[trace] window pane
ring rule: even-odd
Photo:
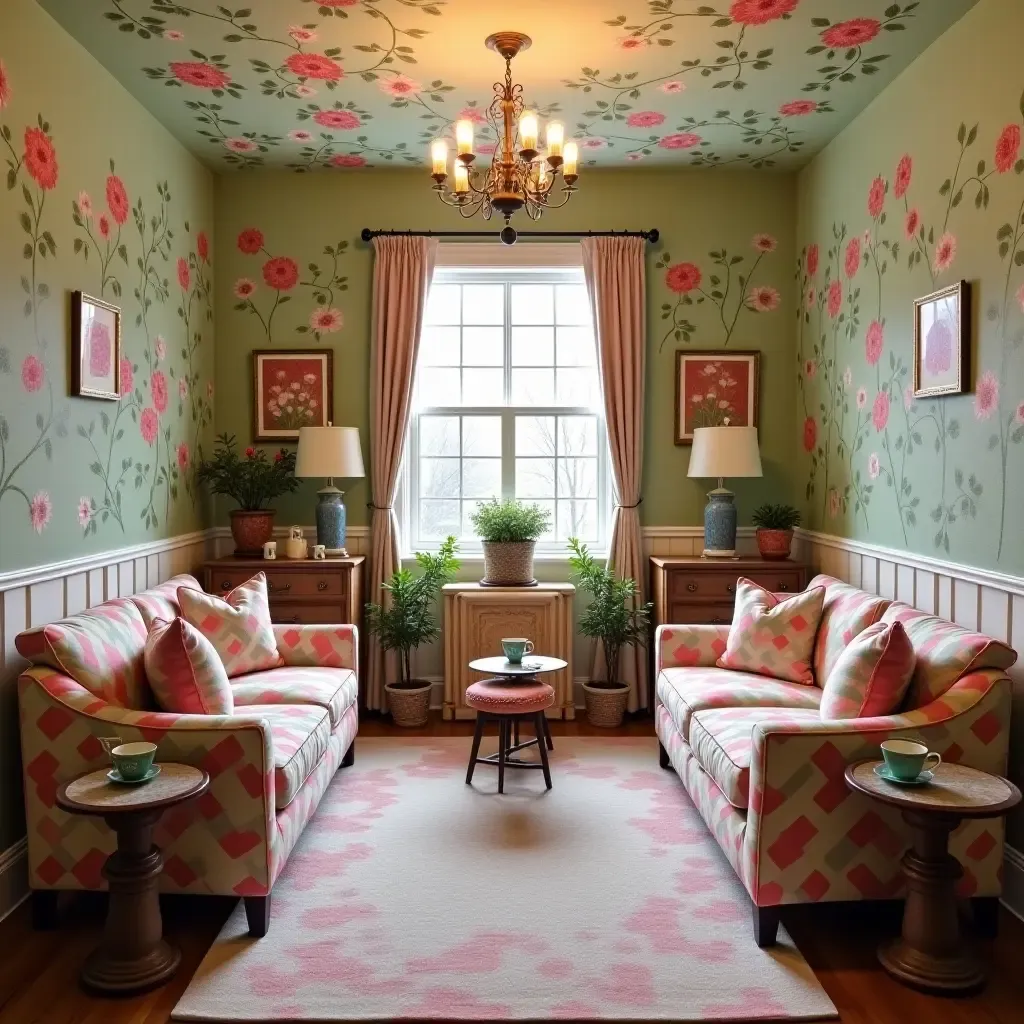
[[[596,366],[596,349],[592,330],[588,327],[559,327],[557,333],[557,361],[559,366]]]
[[[555,498],[555,460],[542,458],[516,458],[516,482],[515,486],[517,498]]]
[[[556,454],[555,445],[555,417],[516,416],[515,451],[518,456],[544,455],[549,456]]]
[[[557,285],[556,290],[556,322],[560,325],[590,325],[592,321],[592,315],[589,301],[585,285]]]
[[[460,460],[456,458],[432,458],[420,457],[420,485],[421,495],[426,498],[458,498],[460,493]]]
[[[557,516],[557,540],[566,540],[573,535],[585,541],[593,541],[597,539],[597,500],[559,500]]]
[[[597,498],[597,474],[596,459],[588,458],[558,458],[558,498]]]
[[[462,519],[461,536],[478,540],[473,524],[470,518],[473,512],[484,503],[480,501],[467,500],[462,502]]]
[[[565,416],[559,418],[558,454],[566,456],[577,455],[587,455],[594,456],[598,455],[597,440],[597,422],[595,417],[583,416]]]
[[[420,456],[457,456],[459,452],[459,417],[421,416],[420,421]]]
[[[461,402],[460,381],[460,371],[456,368],[450,369],[425,367],[420,370],[418,377],[418,401],[420,406],[427,407],[437,404],[457,405]]]
[[[468,366],[504,366],[504,346],[503,327],[468,327],[463,329],[462,362]]]
[[[560,368],[557,372],[558,381],[557,394],[557,403],[563,405],[590,408],[595,407],[598,401],[599,391],[596,372],[592,369],[575,368],[569,369]]]
[[[458,327],[428,327],[424,328],[421,340],[420,356],[421,364],[425,366],[458,366],[460,361],[460,331]]]
[[[458,535],[460,531],[460,502],[456,500],[435,500],[423,499],[420,503],[420,524],[419,537],[426,539],[435,539],[442,540],[450,534]]]
[[[550,517],[548,529],[541,536],[541,540],[551,541],[555,539],[555,501],[549,500],[538,500],[530,503],[548,512]]]
[[[501,430],[501,419],[497,416],[485,417],[464,417],[462,435],[462,454],[467,455],[500,457],[502,453]]]
[[[550,366],[554,364],[554,330],[550,327],[512,327],[511,332],[511,365],[530,366]]]
[[[500,325],[504,323],[504,285],[481,285],[463,285],[462,306],[463,317],[462,322],[469,325],[486,325],[495,324]]]
[[[432,285],[429,290],[425,313],[425,324],[460,324],[460,285]]]
[[[463,404],[483,406],[499,405],[503,404],[504,398],[503,372],[502,368],[484,369],[465,368],[463,372]]]
[[[513,405],[552,405],[554,398],[554,371],[541,369],[511,369],[511,401]]]
[[[476,458],[468,458],[463,460],[463,471],[462,492],[465,497],[487,499],[501,496],[501,458],[494,459]]]
[[[512,284],[511,289],[511,324],[552,324],[554,320],[554,290],[552,285],[536,284]]]

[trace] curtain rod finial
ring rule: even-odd
[[[368,228],[363,228],[360,237],[363,242],[369,242],[372,237],[372,231]]]
[[[648,235],[648,239],[651,244],[655,244],[659,241],[660,233],[658,229],[654,228],[649,231]]]

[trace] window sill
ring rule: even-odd
[[[535,553],[534,562],[539,564],[568,565],[569,559],[569,554],[549,552],[551,553]],[[456,557],[459,561],[462,567],[475,567],[482,566],[484,561],[482,552],[473,552],[468,554],[456,553]],[[609,552],[605,549],[590,549],[590,553],[598,560],[606,560]],[[402,563],[415,563],[416,559],[415,552],[403,552],[400,557]],[[436,551],[425,549],[426,553],[436,554]]]

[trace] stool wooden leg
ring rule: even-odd
[[[548,757],[548,750],[545,742],[540,741],[538,744],[538,749],[540,753],[543,773],[547,789],[550,790],[552,785]],[[535,727],[537,731],[538,738],[544,735],[546,728],[546,718],[543,712],[538,712],[535,719]]]
[[[543,724],[543,729],[547,748],[549,751],[553,751],[554,747],[549,723],[546,714],[541,713],[541,717]]]
[[[483,712],[478,712],[475,727],[466,779],[466,784],[471,785],[479,751],[485,723],[485,716]]]
[[[518,717],[513,720],[513,734],[512,745],[518,746],[520,740],[520,722]]]
[[[503,794],[505,767],[509,733],[509,719],[502,716],[499,720],[499,739],[498,762],[498,793]]]

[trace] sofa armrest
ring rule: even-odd
[[[655,636],[655,678],[663,669],[675,667],[713,667],[726,648],[730,625],[680,624],[658,625]]]
[[[351,624],[333,625],[305,625],[301,626],[274,624],[273,629],[279,653],[285,665],[297,667],[329,667],[350,669],[358,675],[358,654],[359,638],[357,626]]]

